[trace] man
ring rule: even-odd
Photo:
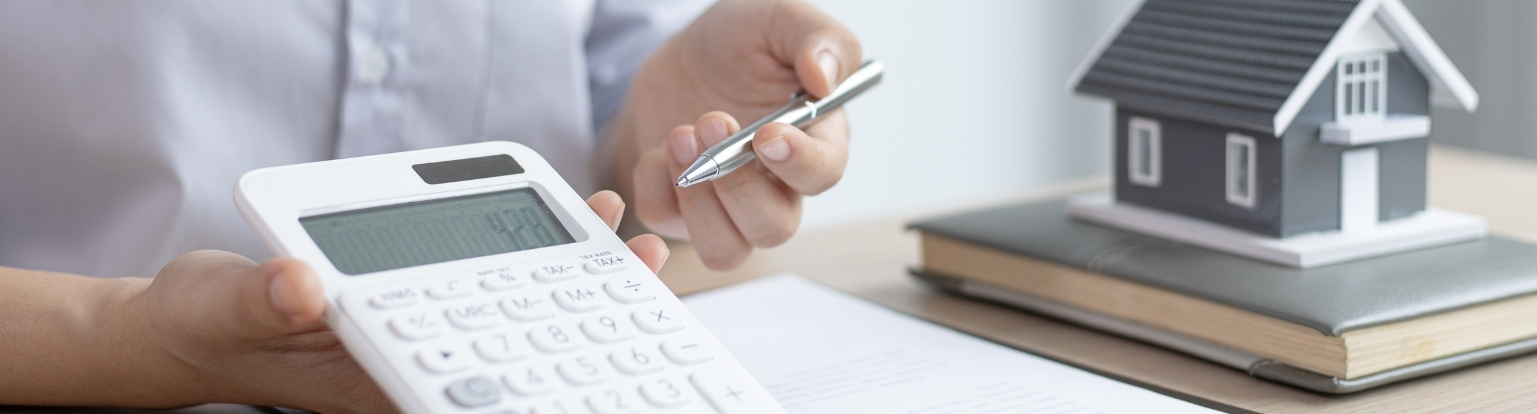
[[[636,203],[636,216],[656,234],[690,239],[712,269],[736,267],[753,248],[783,243],[799,225],[801,196],[819,193],[839,181],[846,159],[848,127],[841,111],[803,131],[781,123],[764,128],[753,139],[759,162],[707,185],[674,189],[673,178],[704,149],[740,129],[738,117],[753,119],[779,106],[798,88],[821,97],[858,66],[861,50],[853,34],[814,7],[794,0],[657,1],[413,2],[407,0],[255,1],[120,2],[18,1],[0,5],[0,263],[0,318],[0,404],[168,407],[213,402],[288,406],[327,412],[384,412],[390,406],[319,319],[326,305],[317,278],[305,263],[281,257],[258,264],[244,256],[266,256],[228,201],[235,177],[253,168],[495,139],[523,142],[541,152],[580,192],[611,187]],[[656,236],[640,236],[628,244],[654,270],[666,259],[666,247]],[[614,227],[625,210],[620,196],[604,190],[588,201]],[[144,275],[154,272],[156,279],[82,277]]]

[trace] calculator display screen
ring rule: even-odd
[[[534,190],[529,187],[511,190],[347,211],[301,218],[299,223],[338,270],[348,275],[354,275],[573,243],[573,237]]]

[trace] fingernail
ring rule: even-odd
[[[298,316],[301,311],[299,301],[295,296],[295,288],[289,280],[291,279],[283,274],[278,274],[271,277],[269,284],[269,291],[270,299],[274,307],[285,316],[290,317]]]
[[[817,59],[818,63],[821,68],[828,83],[830,89],[837,87],[837,80],[839,73],[839,64],[835,55],[830,51],[824,50],[818,53]]]
[[[714,145],[726,139],[728,134],[728,130],[725,122],[719,119],[708,119],[698,127],[698,131],[700,138],[707,146]]]
[[[777,162],[781,162],[787,159],[790,153],[790,148],[786,138],[779,136],[757,147],[758,154],[771,161]]]
[[[675,163],[679,165],[690,165],[699,154],[699,152],[694,137],[689,134],[676,134],[670,138],[669,144]]]

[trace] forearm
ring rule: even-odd
[[[190,392],[174,357],[156,350],[144,327],[149,321],[134,317],[129,305],[130,300],[149,285],[150,279],[130,278],[100,279],[71,275],[0,267],[0,404],[39,405],[101,405],[151,407],[165,407],[191,404]]]

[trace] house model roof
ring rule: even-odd
[[[1075,92],[1112,98],[1122,105],[1281,135],[1333,68],[1339,56],[1360,43],[1359,36],[1391,37],[1383,41],[1397,45],[1431,82],[1434,103],[1474,111],[1479,100],[1476,92],[1399,0],[1148,0],[1134,7],[1077,70],[1070,84]]]

